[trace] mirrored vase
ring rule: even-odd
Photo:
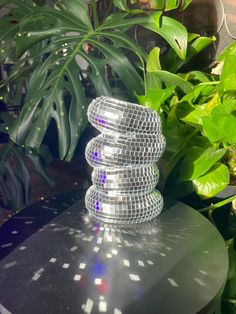
[[[92,175],[92,180],[93,184],[88,190],[85,197],[86,206],[90,214],[99,220],[110,223],[137,223],[146,221],[154,218],[159,215],[163,207],[163,199],[159,191],[155,189],[159,179],[159,171],[156,164],[162,155],[164,151],[166,143],[161,131],[162,129],[160,116],[154,111],[146,107],[108,97],[102,96],[93,100],[88,109],[88,118],[92,125],[98,129],[102,133],[98,136],[92,139],[87,145],[85,153],[87,161],[94,169]]]

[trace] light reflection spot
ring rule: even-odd
[[[70,265],[71,264],[65,263],[64,263],[62,267],[65,269],[68,269]]]
[[[113,255],[117,255],[118,253],[118,251],[114,249],[113,248],[112,253]]]
[[[22,246],[18,249],[22,251],[26,249],[26,247],[24,246]]]
[[[130,267],[130,263],[129,260],[124,259],[124,266],[129,267]]]
[[[86,264],[84,263],[80,263],[79,268],[80,269],[85,269],[86,268]]]
[[[112,254],[108,254],[110,253],[106,254],[107,258],[112,258]]]
[[[49,262],[54,263],[55,263],[57,259],[55,258],[51,258],[49,261]]]
[[[139,260],[138,261],[138,265],[142,267],[144,267],[145,266],[143,261]]]
[[[94,302],[90,299],[88,298],[84,307],[83,305],[82,307],[85,313],[90,314],[92,310]]]
[[[169,283],[174,287],[178,287],[178,285],[174,279],[170,278],[168,278]]]
[[[99,250],[99,247],[94,247],[93,251],[96,252],[100,251]]]
[[[133,281],[140,281],[140,277],[138,275],[134,274],[129,274],[130,279]]]
[[[75,281],[79,281],[81,279],[81,275],[77,274],[76,274],[73,279]]]
[[[116,237],[116,241],[119,243],[121,243],[121,241],[119,237]]]
[[[13,243],[6,243],[2,245],[1,244],[1,248],[5,248],[9,247],[13,245]]]
[[[4,265],[4,269],[7,269],[16,265],[17,264],[16,261],[15,261],[8,263]]]
[[[77,250],[79,248],[76,246],[74,246],[70,248],[70,251],[73,252]]]
[[[203,286],[206,286],[206,284],[201,280],[197,278],[194,278],[194,282],[195,280],[199,285]]]
[[[97,244],[101,244],[103,240],[102,237],[99,237],[97,240]]]
[[[104,301],[100,301],[99,304],[99,312],[107,312],[107,303]]]
[[[107,241],[110,242],[112,242],[112,236],[107,235],[109,236],[107,236]]]
[[[33,282],[34,281],[37,281],[41,276],[41,274],[37,273],[32,277]]]
[[[101,285],[102,283],[102,279],[100,278],[95,278],[94,283],[96,285]]]

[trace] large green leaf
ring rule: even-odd
[[[141,17],[136,17],[128,18],[128,13],[116,13],[108,16],[106,20],[97,28],[97,31],[102,30],[113,29],[117,28],[122,30],[127,29],[132,26],[135,25],[140,25],[147,28],[153,29],[153,31],[158,31],[160,28],[160,18],[162,14],[161,12],[154,12],[149,15],[148,15]]]
[[[143,80],[133,65],[127,58],[121,49],[125,48],[146,59],[147,53],[127,35],[123,33],[123,29],[138,23],[145,25],[154,24],[158,27],[160,12],[147,16],[129,19],[126,14],[114,14],[95,30],[92,30],[88,17],[82,17],[75,12],[85,12],[84,6],[78,1],[61,1],[60,6],[55,9],[44,6],[37,8],[37,12],[23,18],[21,31],[18,35],[16,43],[19,55],[27,51],[27,55],[20,58],[21,65],[34,61],[35,68],[30,78],[24,106],[19,118],[11,129],[10,136],[16,143],[36,149],[41,145],[48,127],[53,119],[56,123],[58,133],[60,158],[71,159],[81,134],[86,124],[86,108],[88,102],[86,92],[83,85],[84,70],[76,60],[78,56],[87,64],[87,76],[91,81],[97,94],[111,95],[112,88],[111,83],[105,77],[105,68],[109,66],[129,92],[131,100],[135,100],[135,93],[143,94]],[[41,29],[30,31],[31,24],[35,19],[40,21]],[[23,67],[16,65],[12,72],[15,78],[21,75]],[[84,47],[88,44],[96,53],[89,54]],[[40,43],[37,50],[33,48]]]
[[[215,114],[210,116],[204,117],[202,118],[203,124],[203,128],[204,132],[209,139],[212,143],[216,143],[223,142],[227,143],[232,144],[236,143],[236,134],[235,130],[236,122],[236,117],[231,114]]]
[[[0,20],[0,63],[3,63],[8,57],[8,62],[16,62],[16,55],[14,47],[15,45],[15,39],[16,33],[20,32],[20,21],[25,17],[33,13],[38,8],[33,6],[33,2],[29,0],[25,1],[14,0],[10,1],[13,5],[9,14],[4,15]],[[9,1],[1,0],[0,3],[0,7],[4,7],[7,4],[9,4]]]
[[[219,163],[221,164],[217,164],[210,169],[207,173],[200,177],[192,181],[196,192],[201,196],[207,198],[213,197],[214,196],[218,193],[226,188],[229,183],[229,176],[228,169],[226,165]]]
[[[184,181],[193,180],[198,178],[204,174],[219,160],[225,155],[226,151],[226,149],[222,149],[216,150],[211,147],[209,148],[193,147],[188,150],[188,152],[180,164],[180,176],[178,181]]]
[[[175,20],[169,17],[165,16],[163,16],[161,26],[159,29],[155,26],[157,25],[150,24],[146,26],[149,29],[157,33],[163,37],[169,44],[174,50],[179,57],[181,59],[185,59],[187,50],[188,34],[186,29],[182,24]]]
[[[190,83],[186,81],[179,76],[171,73],[167,71],[157,70],[156,72],[152,72],[151,75],[156,77],[161,81],[163,82],[166,87],[171,87],[173,86],[180,89],[185,93],[189,93],[193,88],[193,85]]]

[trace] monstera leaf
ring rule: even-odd
[[[122,13],[116,13],[109,16],[99,25],[94,27],[88,14],[88,9],[84,2],[79,0],[60,0],[53,6],[44,5],[38,6],[32,1],[12,0],[13,8],[0,22],[4,27],[0,29],[0,37],[4,42],[5,51],[2,56],[2,60],[11,54],[14,65],[9,79],[1,83],[3,89],[13,83],[19,83],[19,80],[26,77],[26,94],[20,115],[10,130],[10,137],[14,142],[37,150],[40,146],[51,121],[55,120],[57,127],[60,159],[71,160],[81,133],[86,125],[86,115],[87,105],[90,100],[89,96],[104,95],[112,95],[113,81],[107,78],[107,70],[126,89],[130,100],[135,100],[135,94],[142,94],[144,90],[142,75],[136,68],[134,62],[129,60],[125,51],[129,51],[140,58],[146,60],[148,54],[124,32],[133,25],[140,25],[149,29],[164,37],[181,58],[185,58],[187,43],[187,31],[182,25],[167,17],[160,19],[162,12],[153,12],[143,13],[141,17],[128,12]],[[0,0],[0,7],[10,2]],[[17,55],[12,54],[15,42]]]
[[[27,151],[21,147],[18,146],[11,142],[0,147],[0,192],[5,206],[11,209],[18,210],[27,203],[28,203],[30,199],[31,183],[30,171],[27,165],[27,160],[30,161],[36,172],[47,182],[50,187],[52,187],[54,183],[51,177],[47,173],[45,169],[45,163],[42,152],[44,151],[49,154],[45,147],[41,147],[37,154],[33,151]]]
[[[30,201],[31,179],[29,165],[31,162],[31,170],[32,166],[38,174],[47,182],[48,186],[52,187],[54,183],[51,177],[47,173],[45,167],[51,162],[52,158],[46,146],[42,145],[39,148],[37,153],[31,149],[26,149],[17,145],[11,141],[8,143],[0,145],[0,194],[6,207],[11,209],[18,210],[27,203]],[[2,112],[0,115],[0,133],[5,133],[6,135],[16,119],[10,114],[6,112]]]

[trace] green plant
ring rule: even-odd
[[[135,63],[145,63],[148,53],[125,32],[134,25],[140,25],[158,34],[164,38],[181,60],[185,60],[187,44],[187,31],[183,25],[171,18],[162,15],[163,11],[180,7],[185,8],[190,2],[189,0],[179,1],[165,1],[166,6],[159,6],[164,1],[156,1],[155,7],[159,10],[144,11],[139,8],[129,9],[125,1],[115,0],[114,5],[123,12],[114,13],[101,17],[97,13],[95,0],[91,1],[92,17],[88,12],[88,6],[81,0],[66,0],[56,1],[52,6],[44,5],[45,1],[19,0],[0,0],[0,8],[7,7],[9,11],[0,21],[0,62],[10,65],[9,77],[0,83],[1,98],[7,105],[16,104],[21,106],[20,116],[11,121],[4,116],[0,119],[5,123],[2,127],[2,131],[9,134],[10,140],[4,153],[1,157],[0,172],[4,179],[2,183],[5,190],[9,190],[8,177],[4,173],[8,161],[19,147],[21,151],[31,152],[36,155],[39,153],[49,125],[54,121],[57,127],[57,133],[59,152],[59,157],[68,161],[72,158],[80,136],[87,123],[86,113],[87,105],[91,99],[97,95],[111,95],[117,93],[117,87],[120,95],[125,92],[125,97],[131,100],[135,100],[136,96],[144,91],[142,74],[139,68]],[[30,184],[14,181],[18,184],[24,185],[24,190],[29,191]],[[130,51],[132,55],[132,61],[126,56],[126,51]],[[49,180],[42,168],[39,173]],[[21,202],[12,202],[19,207]],[[20,161],[24,162],[19,154]],[[11,173],[16,176],[15,172]]]
[[[182,199],[183,196],[190,195],[194,192],[203,198],[211,198],[227,187],[230,182],[235,182],[236,168],[236,134],[235,130],[236,122],[236,73],[235,69],[236,55],[236,43],[234,42],[219,57],[217,66],[214,70],[215,74],[208,74],[197,71],[188,72],[183,74],[176,74],[161,69],[162,63],[169,65],[165,60],[159,60],[159,48],[154,48],[148,57],[147,70],[146,94],[138,97],[141,104],[149,106],[161,114],[163,122],[163,131],[166,137],[167,143],[166,151],[161,161],[161,168],[164,175],[162,179],[162,186],[164,193],[171,197]],[[236,312],[236,263],[235,237],[236,231],[236,211],[226,205],[236,200],[236,194],[227,199],[199,210],[202,214],[207,214],[209,219],[218,227],[225,239],[228,247],[230,264],[228,278],[222,298],[222,303],[218,310],[224,314],[232,314]],[[178,65],[170,63],[170,70],[175,71],[184,64],[181,60]],[[206,44],[209,39],[201,39]],[[226,225],[221,224],[223,219]]]
[[[160,69],[161,62],[157,62],[158,52],[152,51],[149,57],[148,74],[155,78],[155,87],[147,83],[146,94],[138,98],[142,104],[148,105],[160,112],[163,118],[163,130],[167,140],[167,148],[162,162],[166,171],[164,181],[164,192],[175,191],[175,197],[182,197],[194,191],[203,198],[209,198],[214,196],[225,188],[230,183],[230,177],[235,176],[236,144],[235,128],[236,122],[236,97],[235,93],[236,73],[233,65],[236,59],[235,48],[235,43],[218,58],[223,62],[223,67],[220,75],[208,74],[197,71],[190,72],[183,74],[174,74]],[[150,66],[156,62],[150,73]],[[210,39],[200,39],[205,41]]]

